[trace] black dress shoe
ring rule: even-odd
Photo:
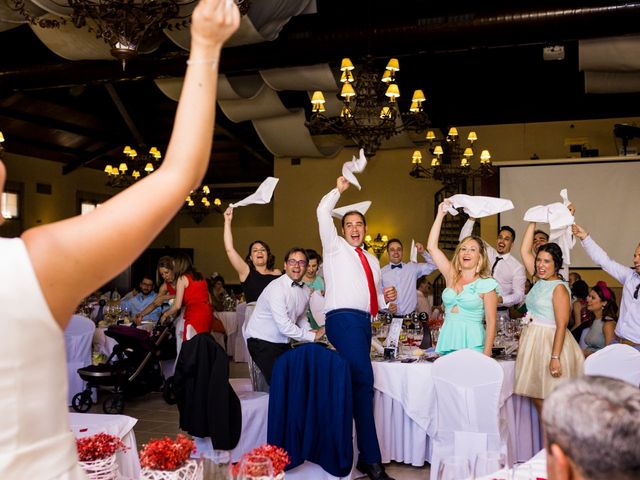
[[[393,478],[388,476],[385,471],[383,466],[381,463],[367,464],[362,462],[358,462],[356,467],[360,472],[364,473],[372,480],[394,480]]]

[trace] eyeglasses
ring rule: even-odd
[[[638,299],[639,292],[640,288],[640,282],[636,287],[636,288],[634,292],[634,299]]]
[[[297,265],[302,268],[306,267],[308,263],[306,260],[300,260],[291,259],[287,260],[287,265],[293,267]]]

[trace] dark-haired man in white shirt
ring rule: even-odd
[[[273,366],[277,358],[283,353],[290,349],[290,340],[305,341],[313,342],[324,335],[324,327],[317,330],[305,330],[296,324],[306,320],[306,313],[310,295],[310,291],[301,280],[307,267],[308,259],[306,252],[303,248],[294,247],[287,252],[284,263],[284,275],[273,281],[264,289],[257,301],[256,306],[250,318],[245,331],[249,353],[264,375],[266,380],[270,384]]]

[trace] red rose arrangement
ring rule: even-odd
[[[113,455],[119,449],[125,452],[128,448],[123,443],[119,437],[105,433],[99,433],[94,435],[77,439],[76,441],[79,459],[80,461],[87,462],[105,459]]]
[[[265,444],[252,450],[242,457],[261,456],[267,457],[271,460],[273,467],[273,472],[274,476],[280,475],[284,470],[284,468],[291,462],[289,455],[283,448],[268,444]],[[241,461],[230,467],[230,472],[234,478],[239,474],[240,467],[242,462]]]
[[[178,434],[175,441],[167,436],[161,439],[153,439],[143,446],[139,453],[141,466],[145,468],[154,470],[171,471],[178,469],[185,464],[195,450],[195,445],[193,441],[182,434]]]

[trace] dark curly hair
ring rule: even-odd
[[[275,256],[271,252],[270,248],[266,242],[259,240],[257,240],[252,242],[249,246],[248,253],[245,258],[246,262],[250,268],[256,270],[251,259],[251,252],[254,245],[259,244],[265,248],[267,252],[267,264],[266,266],[268,270],[273,270],[275,263]]]
[[[563,256],[561,248],[555,243],[548,243],[540,246],[536,255],[536,260],[540,252],[546,252],[550,254],[553,260],[554,264],[555,274],[559,275],[561,279],[562,277],[559,272],[562,267],[563,263]]]
[[[582,280],[577,280],[571,288],[571,292],[574,297],[581,299],[586,299],[588,295],[589,291],[589,287],[588,287],[587,283]]]

